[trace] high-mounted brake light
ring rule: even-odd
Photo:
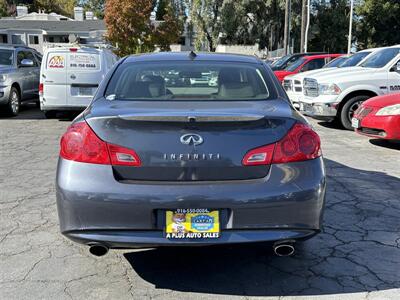
[[[100,139],[93,131],[86,122],[80,122],[70,126],[65,134],[62,136],[60,144],[61,144],[60,155],[64,159],[81,162],[97,164],[134,166],[140,166],[141,162],[139,157],[134,150],[125,148],[117,145],[109,144]]]
[[[243,159],[242,163],[246,166],[275,164],[292,162],[310,160],[321,156],[320,139],[317,133],[311,129],[308,125],[297,123],[289,130],[286,136],[276,143],[250,150]]]
[[[70,50],[69,48],[70,52],[76,52],[79,50],[76,48],[70,48]]]

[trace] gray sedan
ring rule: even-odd
[[[16,116],[19,112],[21,102],[25,100],[30,100],[35,97],[38,98],[41,55],[33,49],[25,47],[18,47],[4,46],[0,48],[0,110],[11,116]]]
[[[90,106],[75,119],[62,138],[56,181],[58,211],[62,233],[72,240],[89,246],[92,254],[103,255],[111,248],[129,248],[171,246],[192,246],[256,242],[272,242],[277,255],[291,255],[296,242],[313,236],[321,230],[325,195],[325,175],[319,137],[307,122],[292,106],[281,86],[267,65],[255,57],[214,54],[159,53],[128,57],[119,61],[102,82]],[[211,81],[210,73],[217,76],[216,84]],[[180,77],[170,81],[169,76]],[[193,84],[200,81],[203,85]]]

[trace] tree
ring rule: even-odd
[[[347,52],[347,44],[349,17],[349,9],[347,0],[330,0],[329,2],[321,1],[314,3],[313,10],[313,14],[311,17],[311,32],[309,40],[309,51],[325,51],[333,53],[336,52]]]
[[[81,1],[80,4],[86,11],[92,11],[94,14],[98,19],[102,19],[104,18],[105,0],[83,0],[85,1]]]
[[[71,17],[73,17],[74,13],[74,7],[77,6],[77,0],[34,0],[30,6],[31,11],[35,11],[42,10],[46,12],[47,13],[55,13]]]
[[[191,4],[190,15],[193,22],[195,33],[196,31],[195,44],[196,48],[201,48],[205,45],[207,45],[209,51],[215,51],[218,40],[220,29],[220,16],[221,10],[224,0],[193,0]]]
[[[118,48],[117,53],[122,56],[134,53],[148,52],[153,51],[159,44],[160,50],[169,50],[169,44],[176,42],[179,38],[181,33],[180,24],[173,12],[171,5],[167,5],[166,12],[163,17],[163,21],[156,24],[150,20],[150,16],[153,9],[154,4],[152,0],[107,0],[105,10],[105,20],[107,28],[107,39]]]
[[[179,18],[176,11],[175,11],[173,6],[169,3],[163,7],[163,12],[162,21],[155,29],[153,35],[155,44],[163,51],[170,51],[170,44],[178,42],[179,39],[182,33],[183,27],[183,22]]]
[[[356,11],[359,20],[356,26],[356,36],[358,44],[360,44],[362,48],[368,48],[373,47],[388,46],[400,43],[400,1],[388,0],[364,0],[363,4],[356,7]]]
[[[7,4],[6,0],[0,0],[0,17],[3,17],[8,16],[8,2]]]

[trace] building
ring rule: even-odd
[[[83,8],[77,6],[74,10],[74,19],[53,13],[48,14],[41,12],[28,13],[26,6],[17,6],[17,18],[0,18],[0,45],[24,45],[34,48],[42,53],[44,48],[52,44],[69,44],[71,37],[78,37],[80,44],[95,44],[104,43],[104,37],[106,30],[104,21],[95,19],[92,12],[86,12],[86,20],[84,17]]]

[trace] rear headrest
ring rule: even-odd
[[[241,82],[241,76],[239,71],[235,68],[226,67],[221,69],[218,76],[218,84],[221,85],[227,83],[237,83]]]
[[[247,83],[227,83],[221,85],[219,91],[219,96],[223,98],[236,98],[234,99],[241,98],[245,99],[248,98],[253,98],[255,95],[254,91],[252,86]]]

